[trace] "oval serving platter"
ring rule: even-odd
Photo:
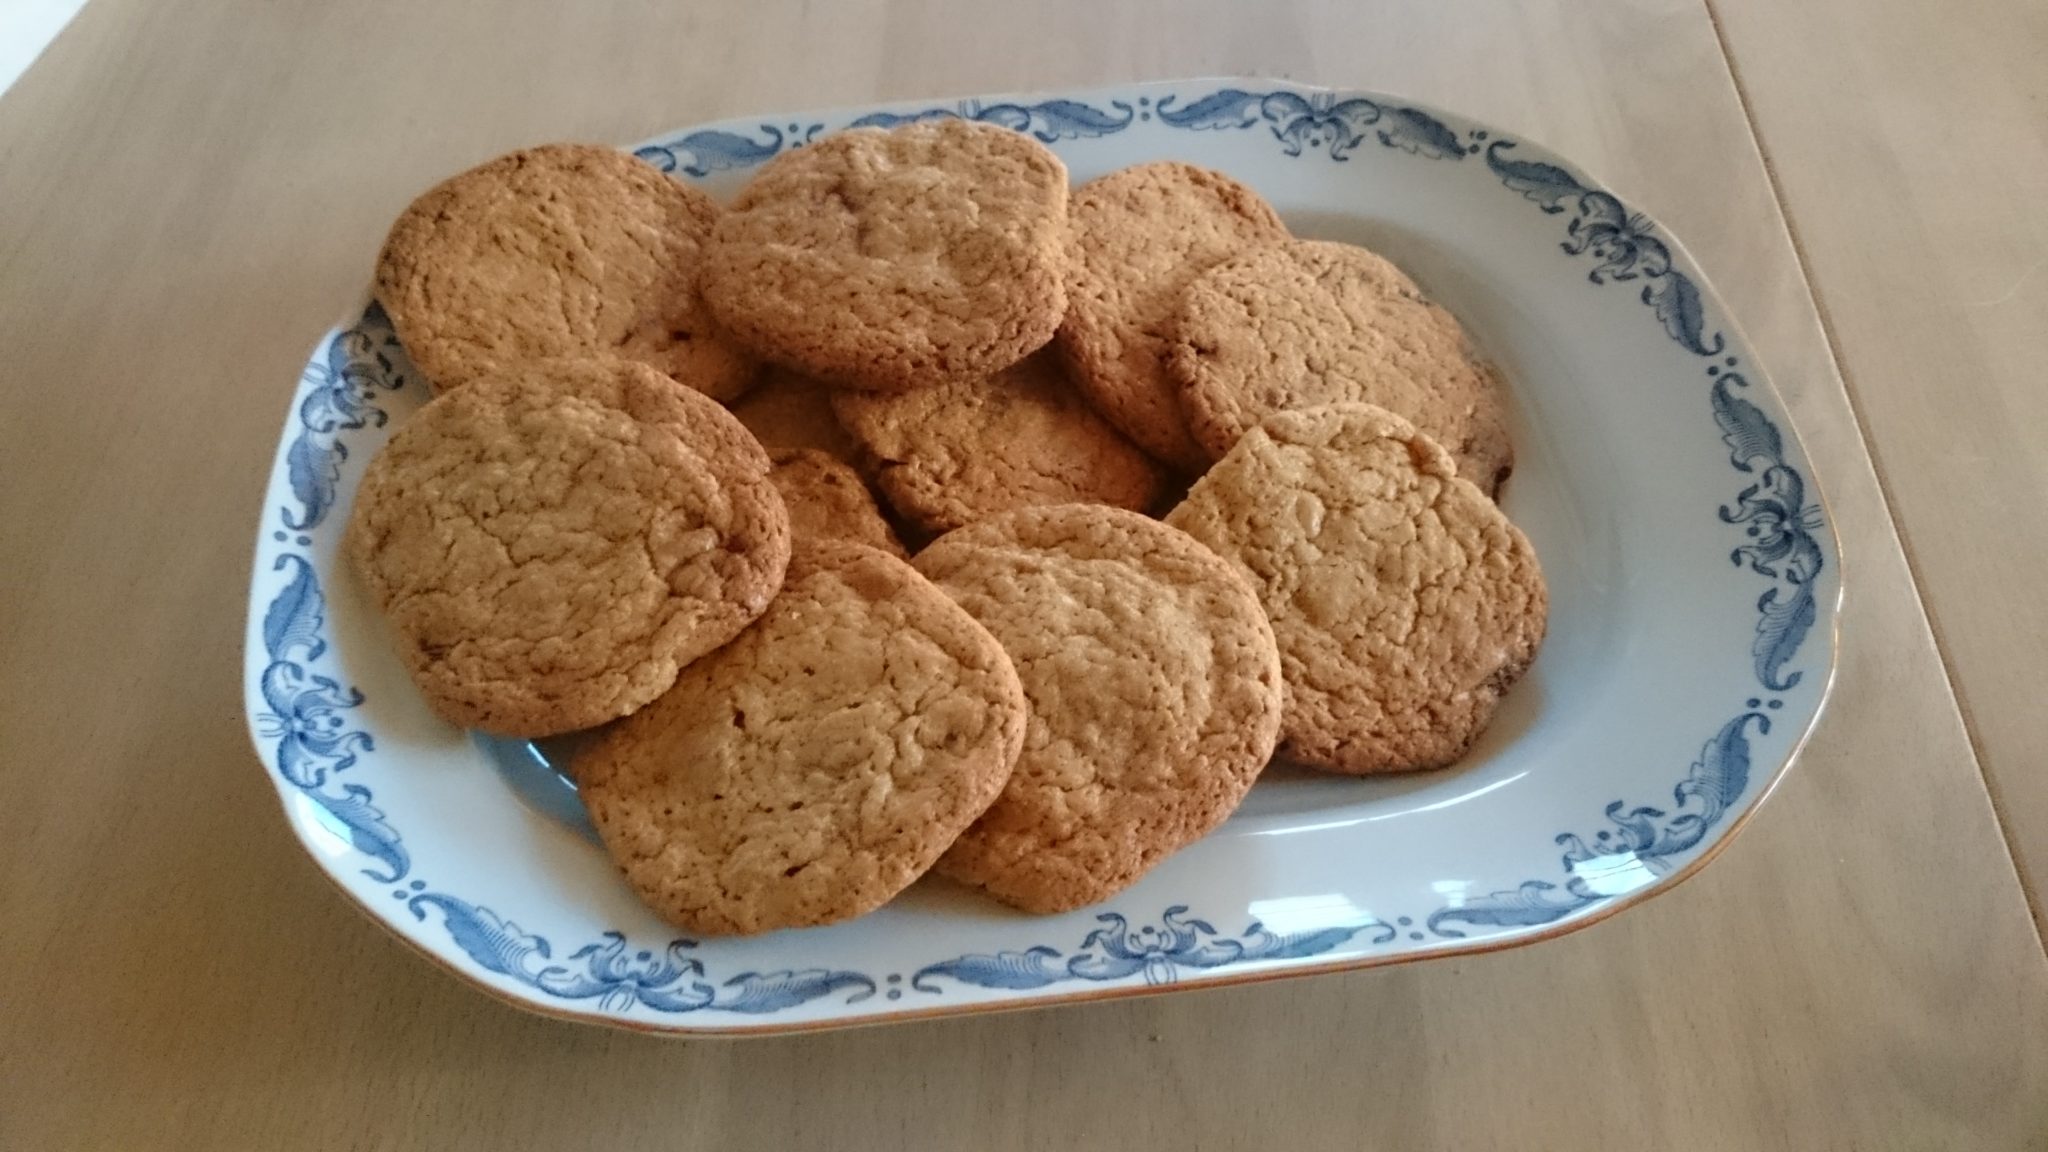
[[[636,150],[658,167],[727,197],[767,158],[848,126],[958,115],[1032,134],[1062,155],[1077,183],[1121,166],[1169,157],[1225,170],[1268,196],[1299,236],[1365,243],[1394,259],[1462,320],[1507,377],[1518,463],[1503,504],[1536,544],[1551,585],[1547,645],[1480,744],[1457,768],[1397,779],[1342,780],[1275,765],[1230,822],[1104,906],[1034,918],[929,878],[876,914],[842,925],[742,939],[681,939],[634,900],[590,835],[574,796],[536,749],[454,730],[428,714],[336,550],[363,465],[428,394],[378,308],[367,304],[322,340],[296,386],[266,494],[250,593],[244,689],[252,735],[294,830],[318,866],[353,902],[419,952],[487,991],[539,1012],[644,1030],[684,1033],[774,1032],[1126,995],[1376,965],[1524,944],[1580,927],[1670,888],[1716,855],[1781,777],[1817,717],[1833,674],[1840,561],[1814,478],[1779,398],[1697,267],[1668,233],[1553,152],[1459,116],[1380,94],[1249,80],[1206,80],[735,120],[672,132]]]

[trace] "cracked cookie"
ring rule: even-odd
[[[789,517],[794,540],[825,538],[845,540],[874,547],[901,558],[908,554],[889,526],[863,480],[848,464],[821,451],[801,449],[774,453],[770,478],[781,495]]]
[[[539,737],[597,725],[628,713],[665,692],[684,665],[728,641],[765,609],[782,580],[789,553],[789,524],[764,452],[727,411],[649,367],[628,361],[543,361],[514,372],[482,377],[432,400],[404,423],[366,469],[346,532],[345,549],[396,636],[399,654],[431,707],[449,722],[510,736]]]
[[[861,448],[863,461],[895,512],[928,531],[942,532],[1017,508],[1039,504],[1096,503],[1143,511],[1160,501],[1166,483],[1160,468],[1098,415],[1076,391],[1053,356],[1041,352],[992,377],[941,384],[907,393],[838,391],[830,399],[840,421]]]
[[[1130,885],[1157,863],[1221,823],[1237,807],[1273,752],[1282,713],[1281,668],[1273,634],[1251,585],[1192,537],[1137,514],[1094,504],[1026,508],[946,535],[921,552],[914,563],[991,632],[1011,656],[1030,704],[1022,755],[1000,799],[943,857],[937,870],[1029,912],[1056,912],[1103,900]]]
[[[1191,435],[1176,388],[1164,369],[1166,327],[1184,286],[1210,267],[1251,247],[1283,241],[1288,233],[1276,212],[1254,191],[1218,172],[1175,161],[1132,166],[1091,181],[1076,192],[1069,213],[1073,236],[1068,310],[1058,333],[1058,345],[1080,387],[1107,418],[1153,457],[1183,472],[1197,474],[1212,461]]]
[[[1548,595],[1532,545],[1485,494],[1458,475],[1449,454],[1400,416],[1369,405],[1338,405],[1276,414],[1243,436],[1165,520],[1223,555],[1258,589],[1279,644],[1286,690],[1281,755],[1309,765],[1351,775],[1438,768],[1460,757],[1490,721],[1500,699],[1532,662],[1545,631]]]
[[[890,129],[853,128],[777,156],[744,188],[714,228],[705,266],[705,296],[717,318],[759,354],[842,387],[899,391],[947,381],[988,377],[1049,341],[1065,309],[1066,168],[1055,155],[1027,135],[992,125],[946,117]]]
[[[709,197],[623,152],[598,146],[558,144],[519,150],[457,175],[419,197],[395,222],[378,260],[374,290],[416,366],[439,391],[551,357],[612,356],[643,362],[722,402],[740,396],[755,377],[756,361],[729,342],[711,321],[697,290],[701,251],[719,211]]]
[[[1323,241],[1292,241],[1241,254],[1210,269],[1187,286],[1171,325],[1166,365],[1182,389],[1183,408],[1196,437],[1212,458],[1220,459],[1242,435],[1274,412],[1340,403],[1369,403],[1395,412],[1451,451],[1462,475],[1492,495],[1513,466],[1500,385],[1495,370],[1474,352],[1459,321],[1424,297],[1412,280],[1392,263],[1363,247]]]
[[[834,922],[874,910],[914,881],[1000,795],[1024,736],[1025,703],[1015,670],[994,637],[907,564],[876,550],[838,540],[800,542],[783,590],[763,616],[729,645],[687,668],[669,693],[611,729],[575,759],[575,774],[593,821],[632,889],[660,915],[689,933],[742,934]]]

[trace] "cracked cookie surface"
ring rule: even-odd
[[[937,385],[906,393],[838,391],[830,399],[841,423],[862,449],[862,461],[895,511],[925,530],[941,532],[1025,506],[1070,503],[1096,503],[1143,511],[1161,499],[1166,481],[1159,467],[1097,414],[1076,391],[1054,356],[1041,352],[992,377]]]
[[[1491,496],[1511,470],[1512,458],[1498,373],[1471,346],[1461,325],[1448,311],[1426,300],[1411,278],[1390,262],[1361,246],[1319,241],[1290,241],[1226,260],[1189,283],[1171,323],[1167,369],[1178,383],[1190,426],[1212,459],[1220,459],[1241,436],[1274,412],[1341,403],[1368,403],[1393,411],[1452,452],[1461,474]]]
[[[756,362],[718,331],[700,297],[697,270],[718,209],[704,192],[671,179],[634,156],[599,146],[556,144],[516,151],[451,178],[419,197],[396,221],[379,256],[374,289],[414,363],[438,391],[550,357],[615,356],[645,363],[716,399],[729,401],[744,392],[755,376]]]
[[[908,553],[888,524],[862,478],[850,465],[823,452],[807,448],[773,453],[770,477],[781,495],[789,515],[793,539],[841,539],[878,548],[902,559]]]
[[[904,562],[864,546],[837,541],[800,542],[783,591],[760,619],[731,644],[690,666],[667,694],[613,728],[576,759],[575,774],[592,819],[630,885],[648,905],[686,932],[743,934],[839,921],[875,909],[913,882],[1001,792],[1024,736],[1025,701],[1015,672],[999,644],[961,608]]]
[[[717,223],[707,255],[705,297],[724,325],[761,355],[842,387],[900,391],[945,381],[986,377],[1015,363],[1050,339],[1065,309],[1066,170],[1060,160],[1035,140],[1006,128],[949,118],[888,129],[854,128],[783,153],[764,165]]]
[[[1273,635],[1253,590],[1227,563],[1189,536],[1134,513],[1091,504],[1029,508],[949,533],[921,552],[914,563],[996,636],[1016,666],[1030,707],[1023,751],[999,801],[943,856],[938,870],[1029,912],[1058,912],[1105,899],[1217,825],[1235,809],[1273,752],[1281,714],[1280,664]]]
[[[1068,310],[1058,333],[1058,345],[1079,385],[1109,420],[1155,458],[1187,474],[1199,473],[1212,459],[1193,438],[1165,364],[1167,327],[1183,288],[1206,269],[1253,246],[1284,241],[1288,232],[1276,212],[1255,192],[1221,173],[1178,162],[1156,162],[1123,169],[1089,182],[1076,192],[1069,213],[1073,234]]]
[[[761,448],[726,410],[647,366],[624,361],[551,361],[512,374],[485,377],[438,397],[407,419],[367,468],[352,511],[344,547],[397,637],[399,654],[434,711],[454,724],[533,738],[596,725],[627,713],[664,692],[684,665],[729,640],[766,607],[782,579],[790,548],[788,521]]]
[[[1477,487],[1457,476],[1449,454],[1399,416],[1368,405],[1339,405],[1277,414],[1245,435],[1166,519],[1224,556],[1257,588],[1279,644],[1286,690],[1281,755],[1313,766],[1354,775],[1444,767],[1462,755],[1490,721],[1500,699],[1533,661],[1546,627],[1547,593],[1535,552],[1526,538]]]

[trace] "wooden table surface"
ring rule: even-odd
[[[2048,7],[2011,0],[1951,9],[1899,0],[1640,0],[1630,3],[949,3],[936,0],[656,3],[95,0],[0,105],[0,1057],[0,1148],[954,1147],[1927,1149],[2048,1147],[2048,964],[2016,863],[2048,880],[2048,711],[2039,707],[2048,601],[2036,591],[2048,546]],[[285,397],[311,342],[356,296],[388,220],[432,179],[512,146],[552,138],[624,140],[710,117],[898,98],[1245,72],[1388,89],[1469,112],[1574,156],[1684,236],[1773,370],[1827,489],[1847,561],[1839,683],[1805,756],[1735,846],[1679,892],[1560,940],[1489,956],[1132,1002],[783,1039],[671,1042],[542,1020],[496,1003],[419,961],[339,901],[291,839],[244,733],[238,679],[249,547]]]

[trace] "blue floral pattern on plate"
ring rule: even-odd
[[[1175,98],[1162,99],[1155,110],[1162,121],[1174,127],[1192,130],[1245,129],[1265,125],[1290,157],[1321,150],[1333,161],[1347,161],[1352,151],[1370,136],[1383,146],[1432,159],[1461,159],[1467,151],[1455,133],[1428,112],[1360,96],[1321,92],[1304,94],[1288,90],[1257,92],[1226,88],[1182,105]]]
[[[1095,917],[1104,926],[1089,933],[1071,954],[1046,945],[988,955],[972,954],[928,965],[918,971],[910,982],[919,992],[936,993],[944,990],[937,977],[990,988],[1033,989],[1071,980],[1114,981],[1141,973],[1147,985],[1173,984],[1184,969],[1211,969],[1253,961],[1295,959],[1324,954],[1371,929],[1371,943],[1384,944],[1398,935],[1394,926],[1377,921],[1277,935],[1255,921],[1237,938],[1220,936],[1208,922],[1188,917],[1185,904],[1167,907],[1157,924],[1133,929],[1122,915],[1104,912]]]
[[[874,112],[854,119],[847,127],[892,127],[907,123],[944,118],[957,118],[1009,128],[1032,136],[1048,145],[1063,140],[1108,136],[1131,126],[1135,110],[1124,102],[1112,102],[1106,109],[1073,100],[1056,99],[1030,103],[966,101],[952,106],[930,108],[906,113],[887,111]]]
[[[1813,584],[1823,565],[1820,509],[1805,502],[1805,480],[1784,458],[1784,437],[1763,411],[1737,393],[1749,384],[1730,360],[1708,366],[1710,404],[1736,472],[1758,477],[1717,513],[1725,524],[1746,524],[1751,543],[1735,547],[1730,560],[1774,581],[1757,602],[1758,619],[1752,652],[1756,679],[1765,692],[1782,693],[1798,686],[1802,672],[1783,673],[1817,618]],[[1572,832],[1557,835],[1568,877],[1561,883],[1537,879],[1432,912],[1428,929],[1443,937],[1462,938],[1456,923],[1519,927],[1547,924],[1607,899],[1579,873],[1588,868],[1639,866],[1656,876],[1670,872],[1672,858],[1698,845],[1747,787],[1750,763],[1749,730],[1768,734],[1772,721],[1763,713],[1745,710],[1721,727],[1673,791],[1675,804],[1670,810],[1613,801],[1604,813],[1615,829],[1597,832],[1592,847]],[[1486,147],[1486,160],[1503,184],[1550,214],[1571,213],[1561,251],[1594,261],[1586,279],[1595,286],[1645,279],[1639,296],[1672,340],[1696,355],[1715,358],[1726,346],[1721,333],[1708,333],[1701,294],[1689,276],[1678,270],[1654,225],[1610,193],[1590,187],[1556,165],[1507,158],[1515,142],[1498,139]]]
[[[289,502],[277,509],[257,567],[285,577],[261,610],[252,728],[286,792],[308,802],[311,819],[354,850],[362,877],[389,886],[416,923],[433,924],[479,969],[549,1001],[584,1002],[611,1016],[716,1011],[764,1017],[831,997],[846,1005],[911,992],[943,998],[955,987],[1030,991],[1070,982],[1171,984],[1185,975],[1307,959],[1341,949],[1380,950],[1400,939],[1460,941],[1476,926],[1507,929],[1549,924],[1589,910],[1636,885],[1607,882],[1618,870],[1667,875],[1752,796],[1752,738],[1772,731],[1772,714],[1808,672],[1793,667],[1820,613],[1815,587],[1825,565],[1821,515],[1776,423],[1749,395],[1750,383],[1709,316],[1704,294],[1648,219],[1559,165],[1521,156],[1518,142],[1452,126],[1449,117],[1365,94],[1228,86],[1095,101],[1067,98],[978,101],[691,131],[636,150],[662,170],[697,178],[750,168],[838,126],[883,126],[956,115],[1024,132],[1048,143],[1106,137],[1152,121],[1178,132],[1266,132],[1283,157],[1347,163],[1368,143],[1419,161],[1458,162],[1480,153],[1503,189],[1564,220],[1560,254],[1590,264],[1583,279],[1595,288],[1628,284],[1669,339],[1706,364],[1708,406],[1741,486],[1715,516],[1744,535],[1728,554],[1733,564],[1769,581],[1758,597],[1751,655],[1757,694],[1709,737],[1664,806],[1610,802],[1596,833],[1558,832],[1560,873],[1390,919],[1373,915],[1282,934],[1255,920],[1231,937],[1178,902],[1136,928],[1123,912],[1103,911],[1079,941],[937,958],[900,973],[823,967],[713,974],[687,938],[638,947],[616,929],[564,951],[503,914],[418,879],[406,843],[369,788],[347,775],[377,744],[353,719],[366,697],[330,671],[325,602],[310,549],[337,506],[352,435],[387,423],[380,398],[407,388],[409,366],[387,320],[373,304],[354,325],[335,334],[304,375],[282,461]]]

